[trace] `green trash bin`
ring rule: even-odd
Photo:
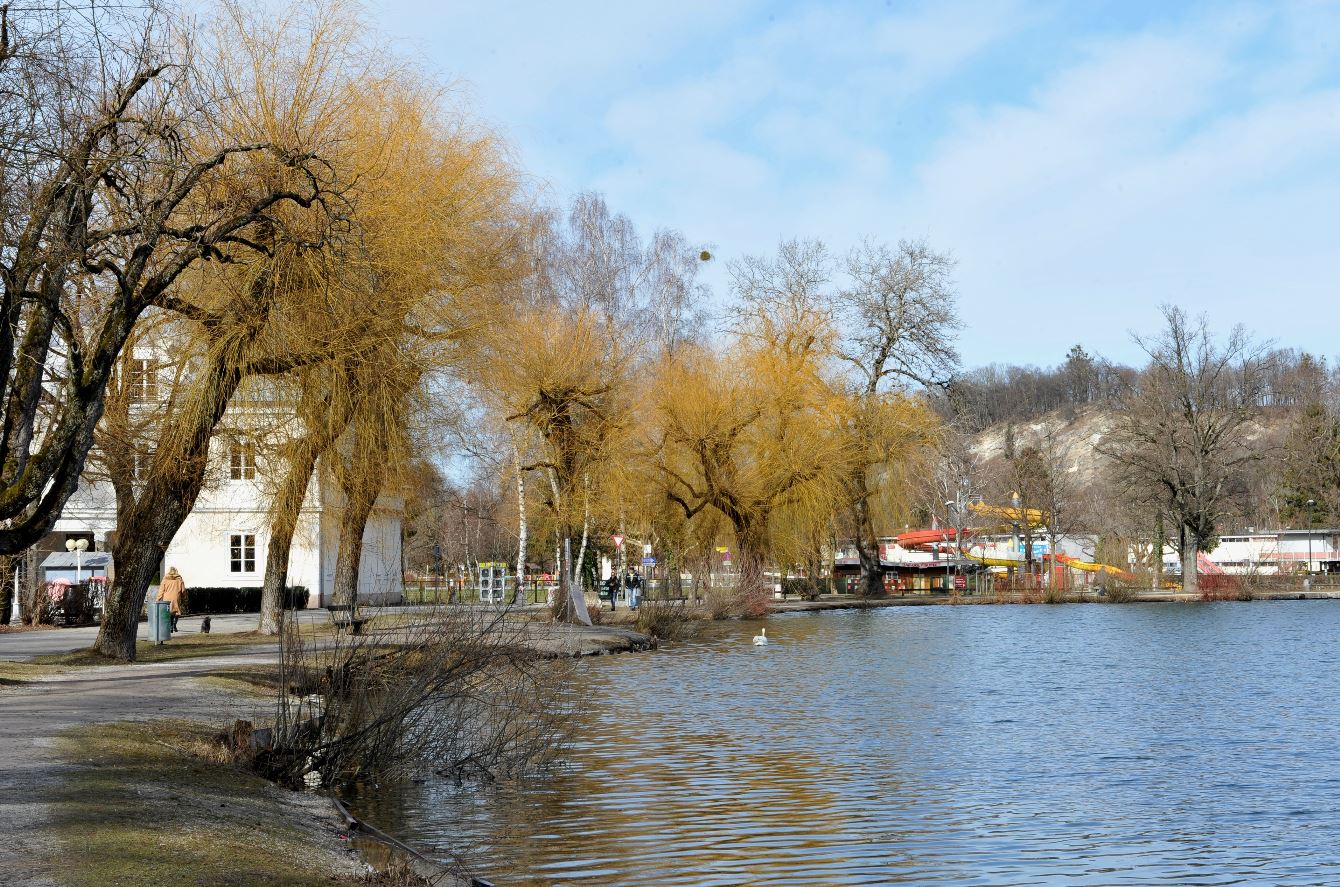
[[[171,603],[164,601],[149,602],[148,617],[150,640],[156,644],[162,644],[171,638]]]

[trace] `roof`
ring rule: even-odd
[[[903,570],[908,571],[941,571],[958,568],[962,571],[971,571],[979,569],[983,566],[980,562],[970,559],[953,559],[949,560],[907,561],[895,561],[881,560],[881,568],[885,571]],[[838,569],[859,569],[860,564],[858,558],[840,558],[834,561],[834,567]]]
[[[60,569],[64,568],[73,569],[77,566],[84,569],[91,568],[106,567],[111,564],[111,554],[106,552],[84,552],[79,555],[78,563],[76,560],[76,554],[68,551],[59,551],[50,553],[39,566],[43,569],[55,568]]]

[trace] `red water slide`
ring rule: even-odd
[[[944,528],[942,529],[924,529],[909,531],[895,537],[895,542],[901,547],[905,549],[928,546],[959,538],[960,529],[952,528]],[[972,530],[965,528],[961,532],[965,538],[972,534]]]

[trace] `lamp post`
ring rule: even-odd
[[[65,544],[68,551],[74,553],[76,557],[76,585],[81,584],[81,553],[89,548],[87,539],[67,539]]]
[[[1308,511],[1308,558],[1306,572],[1309,577],[1306,584],[1310,587],[1310,576],[1312,572],[1312,537],[1311,533],[1313,524],[1313,511],[1316,503],[1314,499],[1307,499],[1306,504]]]

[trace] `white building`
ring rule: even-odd
[[[165,552],[161,568],[177,567],[190,587],[259,587],[263,581],[269,536],[269,497],[252,449],[239,461],[236,452],[227,454],[225,479],[206,488]],[[309,486],[291,546],[287,584],[309,589],[309,606],[324,606],[330,602],[338,548],[342,497],[337,485],[319,470]],[[402,503],[398,497],[382,496],[370,516],[364,533],[359,582],[360,601],[399,601],[402,594],[401,546]],[[87,483],[72,496],[42,548],[63,551],[65,539],[88,539],[91,551],[109,551],[116,528],[115,498],[109,483]],[[211,462],[217,460],[211,446]]]
[[[1340,572],[1340,528],[1266,531],[1221,536],[1217,547],[1207,557],[1227,573],[1238,575],[1268,575],[1295,573],[1319,573]]]
[[[193,509],[163,554],[159,573],[176,566],[190,587],[256,588],[262,586],[270,531],[270,505],[287,466],[277,457],[267,457],[290,433],[295,420],[276,384],[262,378],[239,391],[210,443],[206,482]],[[339,486],[319,464],[307,491],[290,551],[287,585],[308,588],[310,607],[329,604],[334,581],[343,499]],[[77,491],[66,504],[51,533],[39,542],[28,562],[32,581],[45,581],[41,565],[53,551],[65,553],[67,540],[86,539],[89,552],[111,552],[116,531],[116,501],[111,483],[100,477],[95,453]],[[401,518],[404,504],[400,496],[382,495],[365,527],[358,588],[360,600],[394,602],[402,598]],[[141,424],[135,436],[151,449],[153,416],[163,426],[170,427],[170,417],[161,417],[160,405],[167,389],[167,365],[137,350],[131,369],[131,410],[133,421]],[[106,568],[114,576],[115,563]]]

